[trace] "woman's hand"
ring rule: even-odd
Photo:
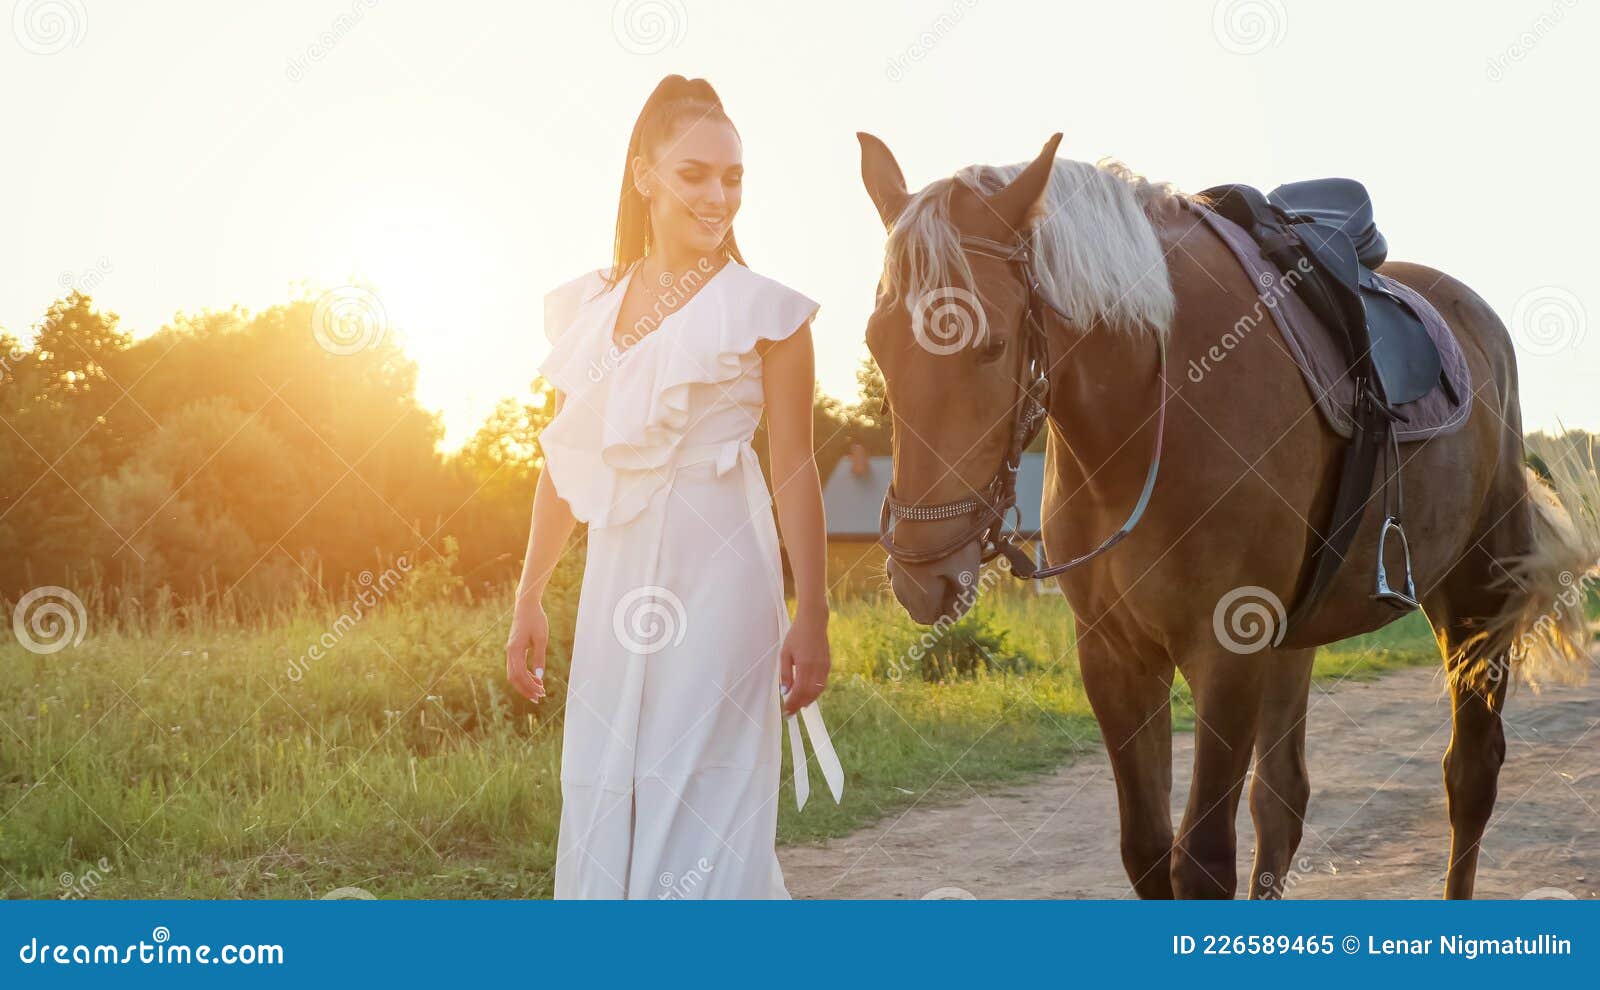
[[[506,646],[507,677],[514,688],[531,702],[539,702],[546,694],[543,679],[546,650],[548,641],[548,620],[540,602],[534,599],[528,604],[519,606],[516,610]]]
[[[827,634],[827,613],[823,612],[818,616],[797,616],[782,645],[780,657],[781,679],[784,692],[783,712],[785,716],[793,715],[816,699],[824,690],[831,667],[831,657]]]

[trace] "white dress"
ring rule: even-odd
[[[751,440],[763,410],[762,364],[755,343],[787,337],[812,317],[816,302],[730,260],[655,329],[619,354],[610,337],[632,272],[608,290],[598,271],[567,283],[546,296],[546,332],[554,346],[539,370],[566,397],[561,411],[540,436],[548,477],[589,533],[565,709],[561,816],[555,874],[556,898],[787,898],[775,850],[782,727],[779,650],[789,624],[770,497]],[[812,748],[836,801],[844,776],[815,703],[801,712]],[[788,732],[801,806],[807,791],[799,725],[791,717]]]

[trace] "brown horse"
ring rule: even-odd
[[[911,195],[891,151],[874,136],[860,134],[864,183],[889,231],[885,268],[866,340],[885,377],[893,422],[893,494],[902,504],[929,505],[982,496],[1001,467],[1023,394],[1027,268],[977,244],[1026,246],[1047,313],[1049,400],[1043,539],[1052,561],[1084,552],[1125,522],[1145,483],[1164,388],[1169,390],[1160,474],[1141,522],[1116,548],[1058,579],[1078,619],[1078,661],[1113,767],[1120,804],[1122,862],[1141,897],[1233,897],[1236,891],[1236,817],[1246,775],[1255,764],[1249,801],[1258,839],[1250,896],[1280,897],[1301,837],[1309,787],[1305,756],[1305,721],[1314,648],[1386,625],[1400,613],[1371,597],[1381,514],[1369,507],[1345,564],[1312,620],[1293,630],[1275,626],[1303,581],[1330,504],[1345,444],[1317,415],[1309,389],[1272,327],[1232,340],[1219,362],[1216,345],[1260,304],[1257,289],[1225,245],[1171,188],[1147,182],[1115,163],[1095,166],[1055,158],[1058,133],[1031,164],[971,167]],[[1501,719],[1509,658],[1556,675],[1583,670],[1588,637],[1581,611],[1560,599],[1576,575],[1594,574],[1600,541],[1592,510],[1569,515],[1556,495],[1526,469],[1513,350],[1506,328],[1478,295],[1455,279],[1418,264],[1390,263],[1382,271],[1419,291],[1447,318],[1470,364],[1475,394],[1463,429],[1399,448],[1417,593],[1441,644],[1453,700],[1452,738],[1443,762],[1452,837],[1446,896],[1469,897],[1505,751]],[[970,517],[916,518],[896,522],[892,540],[903,550],[947,548],[940,559],[889,563],[892,592],[919,623],[947,622],[969,606],[982,554]],[[1176,667],[1192,689],[1196,718],[1195,763],[1188,804],[1175,837],[1172,825],[1170,692]],[[1159,376],[1157,340],[1165,342],[1170,368],[1206,367],[1207,373]],[[1259,599],[1234,616],[1222,614],[1243,592]],[[1256,641],[1241,648],[1240,627]]]

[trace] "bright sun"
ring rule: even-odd
[[[477,208],[436,187],[390,187],[365,190],[323,233],[317,246],[316,276],[322,290],[355,284],[376,294],[386,332],[419,365],[418,398],[428,407],[446,410],[447,446],[454,446],[486,417],[497,394],[465,402],[485,373],[483,347],[509,328],[496,326],[495,308],[487,304],[509,283],[499,232]]]

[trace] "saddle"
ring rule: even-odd
[[[1313,550],[1310,574],[1287,620],[1289,628],[1311,617],[1344,560],[1364,514],[1382,455],[1385,462],[1382,489],[1386,516],[1381,528],[1373,598],[1406,612],[1419,607],[1402,520],[1403,504],[1395,423],[1402,418],[1401,407],[1427,396],[1437,387],[1454,392],[1422,315],[1375,270],[1387,259],[1387,244],[1376,225],[1370,198],[1362,183],[1342,177],[1287,183],[1265,195],[1250,186],[1235,184],[1214,187],[1199,194],[1206,206],[1244,229],[1282,279],[1338,340],[1355,387],[1350,416],[1353,426],[1341,467],[1325,539]],[[1404,550],[1404,574],[1400,589],[1390,584],[1385,568],[1385,551],[1391,538]]]

